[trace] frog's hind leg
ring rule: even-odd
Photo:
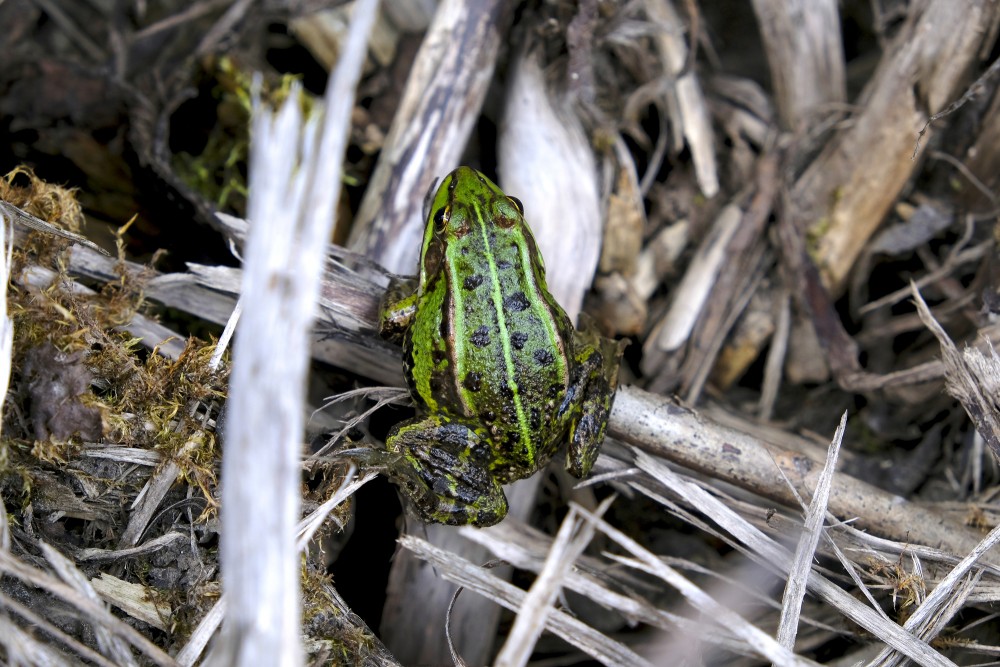
[[[578,360],[577,372],[570,387],[570,395],[581,395],[579,409],[570,422],[566,468],[574,477],[583,478],[587,476],[598,456],[600,448],[603,443],[614,396],[617,386],[618,371],[624,344],[608,339],[591,336],[590,340],[597,345],[580,345],[585,351]],[[577,332],[577,336],[584,337],[588,335]]]
[[[507,501],[501,486],[490,470],[490,449],[470,427],[438,416],[422,418],[397,424],[385,440],[393,461],[384,467],[385,474],[397,484],[411,506],[424,521],[456,525],[488,526],[498,523],[507,513]]]

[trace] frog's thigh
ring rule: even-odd
[[[507,502],[502,487],[489,470],[489,462],[481,457],[489,453],[489,448],[472,429],[461,423],[432,416],[419,420],[412,420],[398,425],[385,441],[389,449],[400,454],[399,461],[389,473],[413,507],[425,521],[449,524],[486,526],[498,523],[507,514]]]
[[[616,349],[592,349],[587,357],[580,362],[576,391],[582,395],[578,412],[571,420],[566,468],[575,477],[582,478],[588,475],[597,457],[604,438],[617,376],[618,354]]]

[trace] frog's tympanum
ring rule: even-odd
[[[418,416],[395,426],[386,437],[387,451],[372,458],[399,487],[413,509],[425,521],[459,525],[491,526],[504,518],[508,506],[501,484],[530,476],[547,464],[564,440],[568,441],[567,470],[576,477],[586,477],[598,455],[617,384],[621,346],[589,328],[578,331],[546,288],[543,261],[523,215],[522,204],[472,168],[460,167],[443,180],[433,199],[424,235],[416,290],[402,298],[390,290],[380,316],[380,335],[402,343],[406,380],[418,409]]]

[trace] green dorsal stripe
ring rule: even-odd
[[[535,444],[529,426],[528,416],[522,404],[519,389],[515,380],[515,369],[510,340],[510,335],[507,325],[500,286],[500,277],[495,261],[494,250],[491,246],[486,223],[482,211],[477,203],[473,201],[472,206],[475,213],[475,221],[483,241],[483,247],[487,249],[485,253],[489,268],[492,288],[491,295],[497,315],[500,339],[506,370],[506,376],[508,385],[513,393],[513,400],[522,441],[528,460],[535,460]]]

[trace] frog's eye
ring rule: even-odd
[[[450,219],[451,209],[450,205],[445,205],[436,210],[433,215],[433,220],[436,231],[442,231],[447,225]]]
[[[522,202],[516,197],[508,196],[508,201],[517,209],[518,213],[522,216],[524,215],[524,211]]]

